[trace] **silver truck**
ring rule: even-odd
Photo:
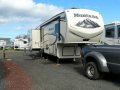
[[[87,45],[86,47],[82,48],[82,53],[81,51],[83,66],[84,64],[84,69],[88,78],[93,80],[102,78],[105,74],[105,73],[109,73],[111,72],[116,74],[120,74],[120,46],[112,45],[107,46],[101,45],[94,46],[92,45]]]

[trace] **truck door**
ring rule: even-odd
[[[111,27],[106,27],[105,30],[105,39],[104,37],[105,41],[104,39],[104,45],[114,45],[115,33],[115,26],[109,26]]]
[[[116,32],[116,35],[117,36],[115,40],[115,45],[120,45],[120,25],[117,25],[116,30],[117,34]]]

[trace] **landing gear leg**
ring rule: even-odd
[[[57,62],[56,66],[57,66],[61,65],[59,63],[59,58],[57,58]]]
[[[50,60],[48,58],[48,54],[46,60]]]

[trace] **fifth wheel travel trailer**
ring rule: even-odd
[[[2,47],[5,46],[6,46],[6,41],[4,40],[0,40],[0,49],[4,48]]]
[[[28,38],[29,46],[30,50],[40,50],[40,30],[29,30],[28,33]],[[39,38],[38,39],[38,37],[39,37]]]
[[[14,50],[23,50],[24,48],[29,49],[28,44],[29,46],[28,39],[18,38],[20,39],[14,39]]]
[[[105,26],[105,28],[103,32],[103,34],[101,38],[101,44],[104,45],[120,45],[120,22],[113,22],[111,23],[103,25]]]
[[[98,43],[100,39],[104,29],[104,23],[102,17],[100,13],[92,10],[82,9],[68,9],[54,16],[37,27],[36,29],[40,29],[40,36],[41,48],[42,49],[44,54],[49,55],[57,56],[58,60],[64,58],[79,58],[81,57],[80,52],[82,47],[80,47],[84,44]]]

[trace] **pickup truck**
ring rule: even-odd
[[[96,45],[97,46],[92,45],[88,45],[84,47],[83,47],[81,51],[82,60],[86,76],[90,79],[94,80],[102,78],[105,74],[105,73],[109,73],[111,72],[116,74],[120,74],[120,46],[108,45],[109,46],[99,45],[98,46]]]

